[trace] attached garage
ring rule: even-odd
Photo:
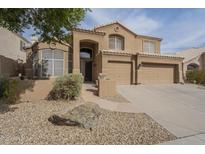
[[[142,64],[138,72],[138,77],[141,84],[166,84],[175,83],[176,74],[176,65],[166,64],[162,64],[146,63],[142,63]]]
[[[115,52],[103,51],[102,54],[102,64],[101,66],[102,70],[101,72],[107,77],[113,80],[115,80],[118,85],[141,84],[171,84],[176,83],[183,82],[182,73],[182,64],[183,58],[170,55],[147,54],[143,53],[133,54],[125,52]]]
[[[122,85],[131,84],[131,81],[132,77],[131,79],[132,64],[131,62],[117,61],[108,61],[106,72],[106,73],[108,77],[108,78],[113,79],[115,80],[117,84]]]

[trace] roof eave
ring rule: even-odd
[[[72,29],[72,31],[81,32],[94,34],[99,35],[103,35],[104,37],[105,33],[106,32],[102,32],[93,30],[84,29],[80,28],[76,28]]]

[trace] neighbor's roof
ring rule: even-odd
[[[131,30],[129,29],[125,26],[119,22],[117,21],[113,22],[107,24],[99,25],[94,27],[93,31],[96,31],[100,28],[108,26],[115,24],[118,24],[119,25],[131,33],[136,36],[147,38],[156,39],[161,41],[163,39],[161,38],[152,36],[142,35],[137,34]]]
[[[196,58],[199,58],[204,52],[205,54],[205,48],[192,48],[179,52],[177,52],[176,55],[181,56],[183,56],[185,58],[184,61],[185,62],[191,61],[192,60]]]
[[[141,56],[145,56],[156,57],[169,58],[180,59],[184,59],[184,57],[183,56],[179,56],[167,54],[162,54],[150,53],[142,52],[137,53]]]

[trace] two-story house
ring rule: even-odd
[[[24,47],[29,45],[30,43],[27,39],[16,33],[10,31],[5,28],[0,27],[0,74],[6,74],[10,76],[14,76],[18,75],[18,62],[26,63],[26,53],[24,49]]]
[[[71,73],[82,73],[85,78],[85,81],[96,81],[100,73],[104,74],[107,78],[114,79],[119,84],[141,84],[176,83],[183,82],[182,75],[182,64],[183,58],[175,56],[160,54],[160,44],[163,39],[155,37],[140,35],[133,32],[118,22],[116,22],[101,26],[89,30],[77,28],[73,29],[72,34],[72,40],[71,47],[67,46],[64,47],[58,44],[46,45],[41,43],[37,43],[38,47],[31,47],[34,49],[38,49],[34,56],[33,61],[37,60],[38,66],[34,68],[34,72],[38,72],[37,75],[41,77],[49,75],[50,76],[56,76]]]

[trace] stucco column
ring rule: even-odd
[[[178,65],[179,79],[179,83],[184,83],[183,74],[183,63],[182,62]]]
[[[73,72],[74,74],[79,73],[80,73],[80,44],[79,40],[74,40],[73,38]]]
[[[135,65],[136,67],[136,62],[135,64],[136,60],[132,60],[132,73],[133,71],[132,76],[132,84],[136,84],[136,79],[135,75],[136,71],[135,73],[136,70]]]
[[[139,76],[138,78],[139,74],[138,66],[139,64],[139,57],[137,53],[136,55],[136,59],[135,57],[136,61],[135,66],[135,72],[134,70],[135,74],[135,84],[138,84],[139,82]]]

